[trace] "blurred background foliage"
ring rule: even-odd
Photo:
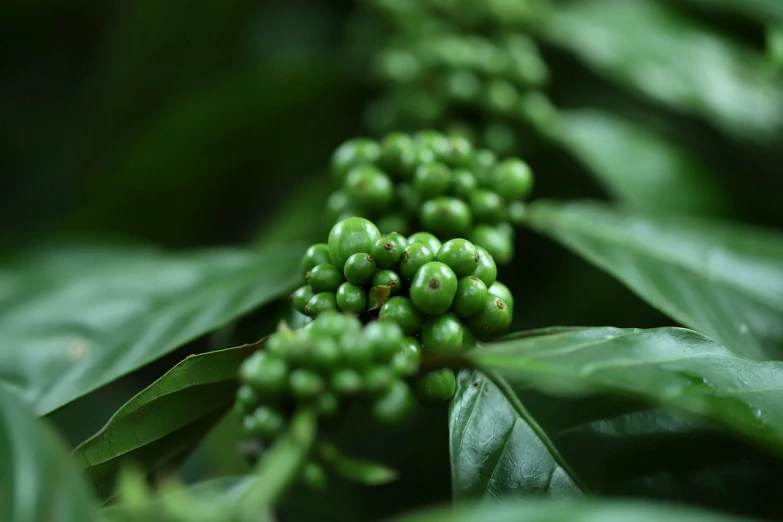
[[[158,1],[9,1],[1,4],[0,129],[0,247],[9,251],[55,236],[104,236],[129,238],[174,249],[296,238],[316,241],[328,226],[323,217],[325,196],[335,185],[327,173],[331,150],[356,134],[378,136],[390,127],[377,110],[379,98],[399,96],[398,104],[413,103],[409,92],[378,72],[376,59],[387,46],[400,45],[400,34],[415,34],[408,20],[388,21],[389,0]],[[521,12],[497,26],[470,17],[469,0],[421,0],[414,9],[437,12],[452,33],[495,38],[498,31],[530,38],[547,74],[531,88],[518,118],[500,114],[499,121],[514,134],[509,153],[523,155],[536,174],[535,198],[599,198],[654,211],[690,213],[772,227],[783,227],[781,151],[783,144],[783,7],[781,0],[554,0],[547,2],[489,0],[473,3],[498,12]],[[558,325],[601,325],[648,327],[672,324],[617,282],[547,240],[524,231],[517,234],[517,259],[501,276],[517,294],[516,329]],[[423,410],[401,444],[398,433],[379,432],[358,415],[346,428],[345,438],[360,456],[377,457],[402,471],[400,482],[371,490],[337,481],[328,494],[311,503],[294,496],[288,509],[294,519],[315,505],[326,520],[364,520],[449,498],[446,412]],[[73,445],[100,427],[119,404],[174,364],[183,353],[252,341],[268,332],[268,308],[226,331],[219,332],[116,383],[55,413],[52,418]],[[234,450],[234,425],[223,422],[181,470],[186,478],[230,475],[247,469]],[[463,112],[471,126],[478,116]]]

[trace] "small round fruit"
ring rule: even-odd
[[[486,249],[492,256],[496,263],[503,264],[510,262],[513,257],[514,247],[512,239],[508,233],[501,228],[487,225],[477,225],[470,234],[470,239],[476,246],[480,246]]]
[[[391,270],[384,270],[386,269],[377,271],[372,280],[372,287],[381,286],[386,286],[390,287],[390,295],[398,294],[402,286],[402,282],[399,275],[395,272]]]
[[[455,135],[447,138],[449,143],[449,151],[445,160],[449,165],[458,166],[467,165],[473,153],[473,148],[469,140],[462,136]]]
[[[443,263],[434,261],[420,267],[416,272],[410,286],[410,298],[418,310],[424,314],[432,316],[444,313],[451,307],[457,290],[457,277],[452,269]]]
[[[514,201],[509,204],[507,210],[508,218],[511,224],[515,226],[520,226],[524,224],[526,220],[527,216],[527,208],[525,204],[520,201]]]
[[[451,183],[451,173],[448,167],[442,163],[434,162],[421,165],[415,170],[412,186],[423,198],[429,198],[443,194],[447,192]]]
[[[413,337],[407,337],[399,342],[397,352],[392,359],[391,365],[396,375],[400,377],[406,377],[415,374],[421,361],[423,350],[419,341]]]
[[[401,244],[388,236],[384,236],[375,242],[370,252],[376,263],[378,268],[387,269],[392,269],[396,268],[403,251],[406,245]]]
[[[323,313],[329,311],[337,311],[336,293],[332,292],[322,292],[314,295],[305,307],[304,313],[314,318],[317,317]]]
[[[291,296],[294,308],[300,313],[304,313],[305,307],[311,298],[313,297],[314,293],[310,285],[304,285],[292,293]]]
[[[451,309],[458,317],[465,318],[471,317],[481,312],[485,304],[488,293],[488,288],[481,279],[474,275],[465,277],[459,279],[457,291]]]
[[[398,425],[411,415],[415,408],[415,399],[409,387],[405,382],[398,380],[383,394],[375,398],[371,405],[371,414],[377,423],[386,426],[391,426]]]
[[[343,335],[359,335],[362,329],[362,324],[356,317],[335,311],[330,311],[323,314],[316,320],[311,323],[309,335],[339,340]]]
[[[350,256],[346,261],[344,268],[344,274],[347,281],[356,285],[365,285],[371,281],[377,269],[377,265],[373,256],[366,253],[357,253]]]
[[[363,379],[366,391],[371,394],[383,393],[391,387],[397,379],[391,366],[383,364],[385,365],[374,366],[365,371]]]
[[[441,241],[437,237],[431,233],[422,231],[412,234],[407,240],[407,245],[415,243],[423,243],[434,253],[438,252],[442,245]]]
[[[369,252],[374,244],[381,236],[380,231],[372,222],[364,218],[352,217],[339,222],[332,227],[328,239],[328,246],[330,258],[337,269],[342,270],[348,257],[356,253]]]
[[[406,297],[397,296],[391,298],[381,306],[378,317],[379,321],[391,321],[399,325],[405,335],[410,336],[418,335],[421,329],[423,322],[423,318],[410,299]]]
[[[487,186],[490,180],[490,174],[497,161],[496,156],[491,150],[486,149],[482,149],[474,152],[470,167],[471,172],[473,172],[478,182],[479,186]]]
[[[432,406],[439,405],[450,401],[456,390],[456,378],[453,370],[446,368],[432,371],[418,377],[414,381],[414,389],[419,402],[425,405]]]
[[[514,300],[513,295],[509,288],[504,284],[499,281],[495,281],[488,289],[489,294],[501,298],[508,307],[513,316]]]
[[[312,348],[304,362],[307,367],[330,371],[336,367],[339,362],[341,355],[341,351],[336,341],[332,338],[324,337],[314,339]]]
[[[448,312],[436,317],[430,317],[424,322],[421,333],[421,341],[422,347],[425,352],[443,352],[456,353],[461,351],[463,343],[463,331],[462,324],[459,318],[451,312]]]
[[[478,339],[487,340],[497,336],[509,327],[512,319],[511,310],[502,299],[490,294],[487,298],[481,312],[468,320],[468,327],[471,329]]]
[[[348,367],[357,368],[365,368],[375,359],[375,348],[372,343],[367,340],[364,334],[361,335],[351,334],[342,336],[339,342],[341,358]]]
[[[395,213],[388,213],[381,217],[375,222],[382,234],[387,234],[392,232],[409,233],[410,229],[409,219],[404,213],[399,212]]]
[[[415,242],[408,245],[404,250],[399,262],[399,274],[406,280],[412,280],[419,268],[428,263],[434,261],[435,256],[432,250],[422,243]]]
[[[419,218],[423,227],[432,232],[438,235],[451,237],[464,235],[469,231],[473,221],[472,214],[467,204],[463,201],[459,199],[451,197],[437,197],[424,202],[419,213]]]
[[[461,198],[466,199],[470,196],[471,193],[477,189],[477,181],[474,175],[468,170],[459,169],[454,171],[453,174],[452,189],[453,193]]]
[[[371,165],[361,165],[350,169],[344,181],[344,190],[356,207],[364,209],[383,211],[391,204],[394,194],[394,190],[392,182],[386,174]]]
[[[503,198],[509,201],[519,200],[528,196],[532,189],[534,181],[532,172],[529,166],[523,160],[516,158],[509,158],[496,165],[491,174],[491,185],[498,194]]]
[[[401,179],[406,179],[412,170],[415,157],[413,141],[411,137],[406,134],[395,132],[385,136],[381,143],[381,148],[379,162],[383,169]]]
[[[375,360],[383,362],[388,362],[397,351],[399,342],[404,336],[403,331],[397,323],[386,321],[372,321],[364,328],[364,342],[370,345],[374,353]]]
[[[336,292],[339,287],[344,281],[343,275],[334,265],[325,263],[317,265],[310,270],[306,276],[306,278],[314,294],[325,292]]]
[[[500,221],[504,218],[504,205],[502,200],[496,192],[486,189],[479,189],[472,192],[469,197],[469,204],[475,221],[479,223],[485,223],[494,224]]]
[[[237,401],[241,403],[243,406],[248,407],[254,406],[259,400],[258,396],[252,387],[246,384],[241,385],[237,392]]]
[[[331,169],[334,176],[340,180],[344,179],[351,168],[364,164],[371,164],[377,161],[380,156],[381,149],[376,141],[366,138],[354,138],[343,143],[336,149],[332,157]]]
[[[251,386],[255,392],[266,394],[276,394],[281,392],[286,389],[288,376],[288,366],[284,360],[267,353],[261,352],[257,352],[241,364],[240,374],[241,380]]]
[[[479,245],[475,245],[479,256],[479,262],[477,268],[474,270],[473,274],[484,282],[487,287],[491,286],[496,281],[497,275],[497,267],[493,257],[488,251]]]
[[[305,253],[300,262],[300,271],[303,278],[307,276],[305,275],[317,265],[322,264],[331,264],[331,257],[330,257],[328,245],[324,243],[318,243],[310,246]]]
[[[331,381],[330,385],[332,390],[341,395],[350,395],[355,394],[361,391],[363,384],[361,376],[356,370],[348,369],[342,369],[334,372],[331,376]]]
[[[322,466],[315,462],[311,461],[305,464],[301,472],[301,482],[304,486],[313,490],[320,491],[326,489],[327,478],[326,474]]]
[[[470,328],[464,325],[463,326],[463,342],[462,351],[466,351],[474,349],[477,345],[477,341],[475,336]]]
[[[289,377],[289,384],[292,394],[299,399],[309,399],[314,397],[323,391],[324,385],[322,378],[317,373],[300,368],[292,371]]]
[[[336,302],[338,307],[342,312],[354,314],[359,314],[366,310],[367,306],[367,294],[363,289],[349,282],[344,282],[338,289],[336,293]]]
[[[422,148],[427,149],[433,152],[436,158],[444,158],[448,155],[450,148],[449,140],[442,133],[432,130],[424,130],[417,133],[414,137],[414,144]]]
[[[436,260],[446,264],[451,268],[458,277],[463,277],[472,274],[478,265],[479,259],[478,253],[474,245],[465,239],[457,238],[445,242],[437,253]]]
[[[284,419],[280,412],[266,406],[260,406],[252,413],[253,421],[253,435],[256,435],[266,440],[271,440],[281,431],[284,425]]]

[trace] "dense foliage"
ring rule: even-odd
[[[779,519],[777,480],[783,472],[783,187],[780,152],[783,141],[783,6],[778,0],[332,0],[328,1],[175,3],[139,0],[128,3],[11,3],[2,7],[4,55],[1,75],[5,176],[0,184],[0,246],[0,521],[257,522],[277,520],[524,521],[640,520],[727,521]]]

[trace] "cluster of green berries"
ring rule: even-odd
[[[421,347],[416,341],[406,337],[400,326],[393,322],[372,321],[365,326],[356,316],[331,311],[322,313],[300,330],[291,330],[283,326],[267,340],[265,349],[258,351],[243,362],[240,371],[240,386],[235,406],[236,414],[242,418],[244,432],[247,438],[266,445],[276,438],[287,426],[294,411],[302,407],[313,408],[322,419],[336,418],[354,398],[365,400],[374,419],[381,425],[395,425],[404,421],[415,410],[416,402],[414,393],[406,380],[417,372],[421,356]],[[315,455],[301,471],[301,483],[317,487],[325,474]]]
[[[366,218],[352,217],[338,222],[329,233],[328,243],[313,244],[304,255],[300,267],[307,283],[292,294],[294,308],[312,317],[336,310],[361,316],[367,320],[377,319],[381,322],[398,325],[410,346],[426,353],[457,353],[474,347],[477,340],[491,339],[507,329],[512,319],[513,298],[508,288],[497,280],[497,267],[492,255],[485,249],[461,238],[454,238],[443,243],[431,233],[419,232],[406,238],[396,232],[383,236],[376,226]],[[443,369],[416,377],[414,386],[421,402],[429,404],[448,401],[454,393],[455,381],[453,370]]]
[[[411,32],[416,32],[432,27],[437,20],[466,29],[479,31],[484,30],[526,28],[540,18],[541,4],[540,0],[492,0],[488,1],[466,0],[367,0],[371,7],[382,14],[399,29]]]
[[[328,202],[328,210],[337,221],[352,216],[371,218],[385,235],[396,231],[404,235],[417,230],[428,232],[443,240],[462,237],[485,249],[501,264],[509,262],[513,255],[514,226],[523,223],[525,211],[523,200],[532,192],[534,180],[530,167],[519,158],[499,159],[488,149],[474,149],[469,141],[462,137],[445,135],[434,131],[423,131],[413,135],[391,132],[379,142],[368,138],[353,138],[338,147],[332,157],[332,173],[341,183],[342,187],[331,195]]]

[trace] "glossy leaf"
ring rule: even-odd
[[[585,165],[613,197],[631,207],[650,210],[663,210],[706,215],[719,214],[727,200],[724,194],[720,191],[707,166],[700,158],[685,148],[646,128],[612,114],[596,110],[583,109],[562,112],[560,118],[560,142]]]
[[[502,342],[471,352],[467,357],[480,368],[500,374],[514,387],[532,387],[550,394],[581,395],[599,392],[631,398],[689,413],[708,420],[748,439],[783,454],[783,362],[772,361],[760,362],[738,357],[725,347],[698,333],[680,328],[638,329],[592,328],[577,331]]]
[[[237,375],[241,362],[258,347],[261,343],[197,355],[184,360],[118,410],[103,429],[74,450],[75,458],[103,498],[113,495],[115,482],[125,463],[131,463],[146,472],[154,471],[174,459],[184,456],[195,446],[234,402],[237,385]]]
[[[87,522],[92,520],[97,504],[90,490],[67,455],[64,445],[43,423],[35,418],[34,412],[7,389],[0,387],[0,494],[0,521],[30,522],[42,520],[55,520],[65,522]]]
[[[537,499],[531,499],[524,502],[503,502],[464,504],[446,508],[434,508],[393,518],[388,522],[569,522],[622,521],[645,522],[749,522],[751,519],[737,517],[675,505],[637,501],[633,502],[613,500],[592,501],[584,500],[563,503]]]
[[[459,374],[457,391],[449,412],[450,450],[453,495],[455,499],[475,497],[493,497],[508,495],[519,497],[542,496],[554,499],[583,497],[586,491],[550,440],[516,397],[506,389],[500,388],[476,370],[463,370]]]
[[[18,255],[0,269],[0,380],[18,389],[34,406],[37,413],[43,415],[144,365],[260,306],[290,291],[299,279],[296,267],[303,248],[296,244],[268,246],[257,250],[211,250],[182,253],[170,253],[134,245],[96,246],[74,244],[45,247]]]
[[[540,202],[529,205],[528,223],[535,229],[551,236],[620,280],[653,306],[685,325],[697,330],[726,345],[739,355],[760,359],[783,359],[783,236],[754,228],[673,216],[617,210],[605,205],[592,203],[563,204]]]
[[[763,58],[749,49],[741,47],[659,2],[651,0],[583,0],[560,5],[552,11],[543,30],[544,38],[571,51],[599,73],[676,109],[709,119],[726,132],[753,139],[771,138],[783,130],[783,87],[766,73]]]

